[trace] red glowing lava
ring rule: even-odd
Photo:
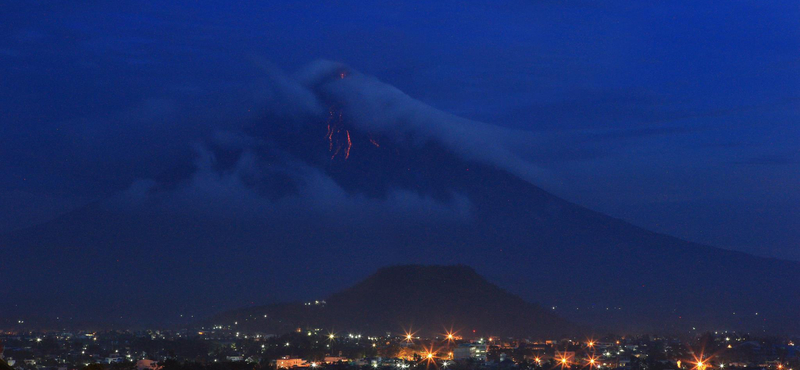
[[[347,139],[347,144],[345,150],[345,159],[348,159],[350,154],[350,150],[352,147],[352,143],[350,135],[349,130],[345,130]]]
[[[329,110],[329,116],[327,124],[327,132],[326,137],[329,142],[329,150],[331,153],[331,159],[333,159],[340,153],[344,153],[345,160],[349,158],[352,145],[352,141],[350,133],[344,126],[342,110],[332,106]]]

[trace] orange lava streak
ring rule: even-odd
[[[333,106],[329,110],[329,116],[327,124],[327,132],[326,137],[329,141],[329,151],[333,151],[333,136],[335,129],[333,124],[331,123],[334,123],[334,119],[335,111]]]
[[[327,132],[326,137],[329,141],[329,151],[332,151],[333,147],[333,143],[332,138],[333,132],[330,124],[327,125],[328,129],[328,134]]]
[[[331,159],[334,159],[339,153],[344,152],[345,159],[349,159],[350,152],[353,144],[349,130],[346,130],[344,125],[343,116],[341,109],[336,110],[335,106],[331,106],[329,110],[329,116],[327,124],[327,129],[326,138],[329,142],[329,150],[331,153]]]
[[[346,130],[347,141],[347,145],[345,149],[345,159],[348,159],[350,154],[350,150],[352,146],[352,142],[350,136],[349,130]]]

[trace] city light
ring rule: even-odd
[[[409,343],[411,343],[413,340],[414,336],[416,333],[409,330],[408,331],[404,331],[405,341]]]
[[[559,353],[557,352],[555,357],[557,362],[561,369],[563,369],[569,366],[570,365],[570,361],[566,354],[564,353]]]
[[[694,357],[694,370],[705,370],[710,367],[709,362],[709,358],[704,358],[704,355],[701,353],[699,357],[697,356]]]
[[[433,348],[432,346],[429,348],[425,348],[423,347],[424,352],[423,352],[421,361],[425,361],[427,366],[428,365],[435,364],[436,356],[436,352]]]
[[[206,358],[205,361],[224,362],[249,362],[268,352],[268,348],[277,348],[281,352],[276,369],[306,368],[335,370],[334,364],[357,362],[361,368],[373,368],[422,369],[423,363],[428,370],[461,368],[463,362],[484,364],[472,370],[488,370],[497,360],[487,353],[490,337],[467,339],[463,345],[457,347],[442,341],[451,336],[455,340],[463,339],[450,331],[430,337],[416,335],[410,332],[395,336],[390,335],[373,337],[359,334],[345,334],[341,336],[321,329],[307,329],[316,337],[307,339],[305,334],[300,335],[302,340],[293,342],[284,338],[270,338],[264,335],[229,330],[222,332],[212,330],[204,331],[202,337],[195,336],[197,331],[189,332],[199,346],[209,340],[230,340],[234,338],[254,338],[251,344],[240,343],[238,339],[229,346],[237,354],[219,358]],[[533,356],[524,358],[531,363],[528,369],[549,370],[604,370],[618,366],[623,368],[637,357],[642,364],[650,364],[649,359],[641,356],[651,350],[653,341],[630,345],[622,344],[618,347],[610,346],[608,352],[590,350],[590,343],[605,350],[605,345],[589,339],[582,341],[571,340],[564,342],[529,342]],[[670,346],[662,351],[678,370],[726,370],[734,368],[756,368],[756,360],[766,362],[765,369],[780,370],[793,370],[790,360],[782,359],[776,354],[766,358],[747,358],[747,348],[740,352],[726,350],[722,358],[722,353],[704,354],[702,349],[694,349],[686,344],[686,350],[675,352],[674,357],[670,356]],[[105,363],[116,363],[122,359],[135,361],[145,356],[141,348],[134,352],[128,347],[113,348],[100,357],[88,339],[97,340],[100,346],[114,345],[116,338],[98,334],[81,333],[77,338],[82,341],[77,349],[79,359],[98,358]],[[373,347],[372,353],[365,351],[353,358],[346,357],[341,351],[337,356],[330,350],[306,358],[292,354],[309,343],[318,349],[331,348],[333,343],[326,345],[325,339],[335,339],[349,345],[360,345],[362,349]],[[33,349],[42,347],[30,344],[45,343],[50,339],[69,340],[59,334],[54,335],[30,333],[25,339]],[[151,331],[142,334],[147,340],[182,339],[184,332]],[[384,350],[396,345],[398,355],[380,356],[384,353],[373,350],[379,343]],[[502,346],[491,349],[508,349],[513,337],[507,342],[496,336],[493,342]],[[502,363],[513,362],[519,366],[523,365],[517,357],[501,355]],[[786,345],[786,341],[772,341],[772,351]],[[723,336],[716,339],[719,346],[724,348],[727,344]],[[259,352],[243,352],[243,348],[257,347]],[[28,360],[29,364],[46,360],[44,357]],[[413,339],[415,344],[405,345],[408,339]],[[623,356],[619,351],[623,346],[627,347]],[[370,341],[358,342],[362,336]],[[320,357],[325,352],[325,361]]]
[[[597,358],[595,356],[591,356],[587,358],[587,366],[588,366],[590,370],[596,368],[594,367],[599,367],[597,362]]]

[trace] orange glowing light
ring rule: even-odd
[[[436,366],[436,360],[437,358],[436,353],[436,349],[435,351],[432,345],[430,348],[427,348],[423,347],[424,352],[422,353],[422,357],[420,361],[425,361],[426,363],[426,367],[432,364]]]
[[[705,370],[711,367],[709,364],[710,358],[704,358],[704,356],[702,352],[701,352],[699,356],[694,356],[694,365],[693,370]]]
[[[593,356],[591,356],[587,358],[587,365],[590,369],[594,369],[598,364],[597,363],[597,357]]]
[[[447,330],[445,327],[445,331],[444,334],[445,338],[448,342],[452,342],[457,339],[456,338],[457,331],[453,331],[453,329]]]
[[[404,332],[405,341],[411,343],[413,340],[415,332],[407,331]]]
[[[556,358],[557,362],[561,368],[562,369],[563,369],[569,366],[571,361],[570,360],[566,353],[560,353],[556,352]]]

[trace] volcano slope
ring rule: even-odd
[[[137,180],[115,195],[38,226],[1,236],[4,258],[0,260],[8,299],[16,304],[0,307],[0,317],[15,321],[20,316],[89,318],[109,322],[159,322],[187,313],[203,315],[245,305],[321,297],[357,282],[379,267],[407,263],[468,265],[505,289],[571,320],[617,331],[726,329],[792,332],[799,330],[800,296],[787,289],[800,281],[800,264],[695,244],[643,229],[563,200],[534,184],[547,176],[507,148],[507,140],[537,140],[532,136],[458,118],[417,102],[394,88],[335,63],[317,63],[297,75],[275,78],[275,91],[263,105],[261,118],[223,129],[194,146],[193,158],[158,176]]]

